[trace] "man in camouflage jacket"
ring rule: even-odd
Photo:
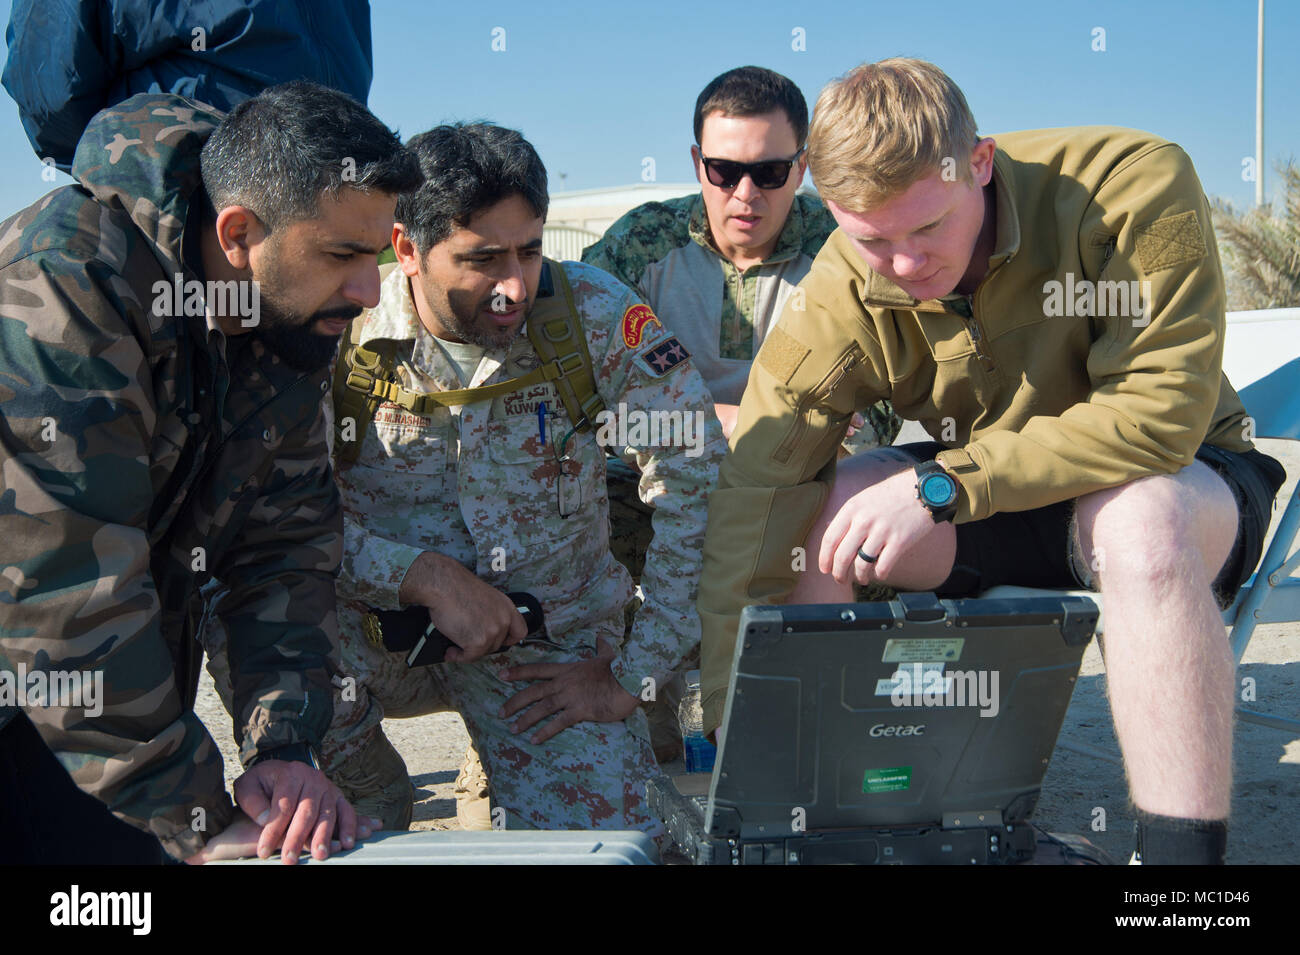
[[[256,818],[285,796],[296,809],[270,814],[259,847],[294,859],[309,833],[318,858],[327,853],[336,817],[342,844],[352,843],[352,810],[318,771],[303,763],[330,721],[335,622],[334,580],[341,554],[341,511],[327,461],[323,406],[329,353],[350,316],[377,300],[376,254],[385,242],[396,192],[419,181],[412,159],[383,125],[345,95],[307,83],[264,92],[226,117],[170,94],[140,94],[95,117],[79,144],[73,171],[80,184],[57,190],[0,226],[0,415],[0,536],[5,542],[0,599],[0,670],[20,685],[62,672],[103,680],[98,702],[18,693],[0,701],[0,751],[17,753],[17,734],[33,727],[78,786],[126,823],[153,835],[173,858],[192,858],[236,819],[216,746],[192,710],[202,650],[196,639],[205,582],[220,578],[229,592],[215,609],[230,631],[236,690],[235,733],[247,771],[234,788],[240,805]],[[82,848],[61,859],[33,834],[26,852],[42,861],[120,861],[123,856],[99,856],[83,818],[40,819],[41,804],[57,797],[39,788],[4,797],[4,854],[24,858],[22,832],[62,831]],[[306,194],[294,194],[294,169],[270,163],[275,137],[288,135],[320,155],[336,150],[332,184],[317,167],[306,170]],[[304,277],[272,253],[328,254],[301,244],[305,234],[352,249],[351,262]],[[353,160],[356,188],[338,188],[344,152]],[[267,183],[280,190],[280,205],[264,196]],[[332,121],[314,127],[310,118],[324,110]]]

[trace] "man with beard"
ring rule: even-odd
[[[100,684],[103,696],[47,692],[0,695],[0,860],[57,863],[202,861],[233,849],[281,852],[290,863],[306,845],[317,859],[369,830],[311,760],[330,719],[336,631],[333,584],[341,554],[341,514],[327,459],[323,403],[330,357],[350,318],[378,301],[377,253],[387,244],[396,194],[419,183],[419,169],[392,132],[348,96],[310,83],[271,88],[223,117],[203,105],[169,94],[139,94],[95,117],[80,141],[72,169],[80,184],[57,190],[0,226],[0,414],[0,535],[6,543],[0,600],[0,667],[20,688]],[[246,771],[234,785],[237,811],[224,789],[221,757],[193,708],[202,649],[195,639],[205,607],[200,590],[216,579],[225,590],[214,611],[230,633],[237,738]]]
[[[516,131],[478,124],[437,127],[407,144],[419,158],[426,183],[399,198],[392,240],[398,263],[383,281],[380,305],[358,319],[340,356],[335,393],[335,459],[345,514],[345,549],[339,585],[340,671],[353,693],[340,694],[322,752],[322,767],[358,805],[403,829],[409,822],[413,799],[405,765],[382,733],[381,719],[454,709],[461,714],[488,773],[496,823],[513,828],[635,829],[663,833],[645,807],[645,781],[657,771],[640,708],[699,638],[694,605],[707,502],[724,442],[706,386],[681,345],[630,291],[609,274],[577,262],[543,262],[541,237],[548,203],[546,171],[532,147]],[[642,582],[645,600],[625,641],[623,612],[634,591],[628,573],[611,554],[604,450],[614,433],[643,476],[641,495],[655,510],[655,532]],[[431,621],[452,643],[444,663],[408,668],[406,652],[391,652],[378,642],[371,620],[410,607],[420,629]],[[541,334],[558,343],[557,356],[574,358],[564,378],[588,369],[590,389],[574,388],[597,427],[583,428],[547,372],[554,364],[533,341]],[[530,592],[545,610],[545,629],[530,636],[508,593]],[[380,399],[355,411],[341,382]],[[570,318],[571,338],[557,331],[557,308]],[[594,397],[619,421],[617,428],[585,400]],[[635,427],[651,417],[661,423],[657,433]],[[575,359],[585,346],[590,363]]]

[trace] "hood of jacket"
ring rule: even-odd
[[[95,115],[87,127],[77,147],[72,174],[97,201],[112,209],[122,210],[148,242],[167,273],[184,272],[182,250],[186,222],[192,206],[202,195],[200,152],[209,135],[221,121],[224,115],[205,105],[172,94],[141,93]]]

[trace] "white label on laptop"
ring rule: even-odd
[[[965,638],[893,638],[886,641],[882,662],[903,663],[927,663],[932,661],[955,662],[961,658]]]
[[[910,696],[914,691],[919,693],[922,689],[931,688],[938,692],[946,693],[948,688],[952,683],[952,678],[943,678],[945,662],[919,662],[909,665],[906,671],[898,671],[890,678],[877,680],[874,696],[892,696],[901,683],[900,692]]]

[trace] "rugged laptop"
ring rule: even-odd
[[[1100,609],[1087,597],[940,600],[927,594],[900,594],[894,602],[747,607],[742,614],[714,772],[649,785],[649,801],[684,852],[699,864],[887,863],[982,864],[1024,861],[1034,853],[1035,835],[1027,824],[1071,697],[1082,654],[1096,627]]]

